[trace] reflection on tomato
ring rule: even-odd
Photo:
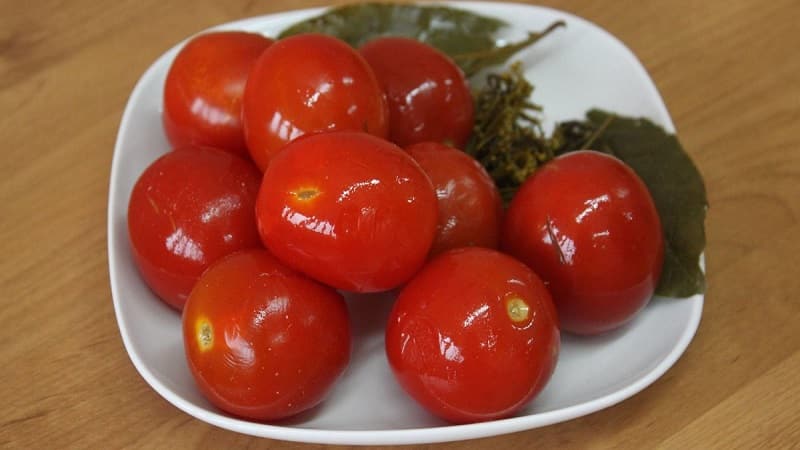
[[[503,236],[503,249],[530,266],[547,283],[557,307],[563,330],[581,334],[594,334],[617,328],[632,319],[649,301],[657,284],[662,267],[664,247],[663,235],[657,210],[645,185],[629,167],[614,157],[595,151],[581,151],[566,154],[548,163],[532,175],[519,190],[509,206]]]
[[[187,301],[183,316],[183,336],[189,367],[202,393],[217,407],[232,414],[260,421],[276,420],[291,416],[315,406],[322,401],[348,364],[351,342],[347,309],[342,296],[334,290],[285,267],[265,250],[245,250],[228,256],[214,264],[202,275]]]
[[[468,83],[462,71],[448,56],[431,46],[413,39],[398,37],[381,37],[364,44],[359,50],[373,69],[378,79],[386,92],[390,113],[390,140],[403,147],[423,141],[432,141],[448,143],[460,148],[465,146],[473,128],[473,102]]]
[[[288,144],[271,162],[264,176],[256,207],[258,223],[263,242],[272,253],[288,265],[338,289],[360,292],[374,292],[392,289],[409,279],[423,264],[433,242],[437,220],[437,201],[431,182],[411,156],[390,142],[360,132],[329,132],[304,136]]]
[[[208,148],[183,148],[167,153],[152,163],[138,179],[131,194],[128,210],[128,229],[134,260],[146,283],[161,299],[174,308],[180,310],[198,277],[212,263],[221,257],[241,249],[261,246],[254,216],[254,205],[260,183],[260,173],[252,163],[230,153]]]
[[[497,248],[499,244],[499,230],[503,214],[503,206],[499,192],[494,182],[480,163],[462,151],[436,142],[425,142],[409,146],[406,150],[420,165],[432,181],[437,194],[439,215],[436,238],[431,251],[432,256],[449,249],[470,246]]]
[[[386,350],[389,363],[400,385],[427,410],[446,420],[457,423],[490,420],[510,416],[531,401],[544,387],[554,370],[560,345],[556,314],[550,295],[540,279],[522,263],[497,251],[473,247],[448,251],[434,259],[403,288],[393,308],[386,330]]]
[[[362,131],[384,138],[388,133],[388,111],[384,94],[372,70],[361,56],[344,42],[335,38],[318,34],[302,34],[279,40],[259,57],[249,76],[244,96],[243,112],[246,141],[252,157],[261,169],[265,170],[271,158],[289,141],[306,133],[321,131],[344,130]]]
[[[207,146],[226,150],[248,158],[241,118],[242,99],[248,74],[257,57],[273,42],[259,34],[235,31],[222,31],[203,34],[191,39],[180,51],[171,65],[164,86],[164,109],[162,117],[165,131],[172,147]]]

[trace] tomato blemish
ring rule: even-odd
[[[160,214],[160,210],[157,203],[155,201],[151,196],[146,194],[146,197],[150,205],[156,214]]]

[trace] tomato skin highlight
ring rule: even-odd
[[[260,56],[250,72],[244,95],[243,111],[245,138],[252,157],[262,171],[266,169],[270,160],[285,144],[306,133],[339,130],[363,131],[383,138],[388,135],[388,108],[384,94],[372,70],[359,53],[340,39],[314,33],[297,35],[282,39],[271,46]]]
[[[406,152],[389,142],[364,133],[340,131],[302,136],[289,144],[273,159],[265,173],[256,204],[256,213],[262,241],[273,254],[289,266],[335,288],[355,292],[377,292],[392,289],[409,279],[424,263],[434,238],[437,220],[436,196],[430,181],[416,162]]]
[[[509,256],[494,250],[472,247],[448,251],[433,259],[402,289],[390,315],[385,342],[388,361],[397,380],[407,393],[430,412],[450,422],[461,423],[491,420],[510,416],[531,401],[545,386],[555,369],[560,345],[556,313],[549,294],[541,280],[525,265]]]
[[[205,33],[191,39],[180,51],[171,65],[165,81],[163,101],[164,108],[162,118],[164,129],[172,147],[205,146],[226,150],[245,158],[250,158],[245,143],[241,112],[242,99],[248,74],[257,57],[274,41],[259,34],[235,31]]]
[[[201,277],[186,304],[183,316],[184,345],[191,373],[202,393],[217,407],[229,413],[252,420],[271,421],[293,416],[322,402],[348,365],[351,348],[351,339],[348,313],[343,297],[334,290],[287,268],[262,248],[234,253],[215,263]]]
[[[436,237],[430,255],[434,256],[446,250],[469,246],[476,246],[488,248],[498,248],[500,229],[504,212],[501,196],[494,182],[480,163],[463,151],[435,142],[423,142],[407,147],[406,151],[417,161],[432,181],[437,194],[439,215]]]
[[[580,151],[563,155],[551,161],[537,171],[523,184],[510,204],[505,221],[503,237],[503,249],[527,264],[547,283],[557,307],[563,330],[579,334],[597,334],[620,327],[632,319],[649,301],[657,285],[663,263],[664,241],[659,216],[648,190],[632,169],[614,157],[596,151]]]
[[[446,55],[430,45],[405,37],[380,37],[364,44],[359,50],[375,72],[387,95],[390,120],[389,140],[403,147],[425,141],[448,143],[460,148],[465,146],[472,131],[474,118],[473,102],[468,83],[461,69]]]
[[[261,246],[255,220],[254,207],[260,181],[260,173],[252,163],[230,153],[214,149],[196,147],[178,149],[167,153],[152,163],[140,176],[133,188],[128,207],[128,231],[134,261],[147,285],[169,306],[181,310],[196,280],[211,263],[228,254],[241,249]]]

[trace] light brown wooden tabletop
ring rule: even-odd
[[[115,319],[109,282],[106,241],[107,194],[114,144],[123,109],[136,80],[161,53],[182,39],[209,26],[241,18],[302,7],[324,5],[319,1],[118,1],[0,1],[0,357],[0,448],[248,448],[303,449],[321,447],[262,439],[219,429],[188,416],[159,396],[137,373],[124,349]],[[589,0],[548,1],[542,3],[580,15],[610,31],[628,45],[647,68],[667,104],[682,143],[705,177],[710,206],[706,224],[708,287],[702,321],[695,338],[682,358],[659,380],[639,394],[611,408],[561,424],[498,437],[426,446],[440,449],[490,448],[795,448],[800,444],[800,176],[800,4],[795,0],[597,2]]]

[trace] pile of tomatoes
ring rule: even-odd
[[[343,292],[398,292],[385,332],[386,356],[398,383],[423,407],[452,423],[488,420],[514,415],[543,389],[556,367],[561,331],[595,335],[628,322],[650,300],[661,270],[663,243],[659,219],[648,191],[632,170],[613,157],[590,151],[574,152],[549,162],[526,181],[506,210],[496,187],[483,167],[463,151],[473,126],[472,96],[465,76],[447,56],[420,41],[384,36],[355,49],[333,37],[307,33],[275,41],[247,32],[213,32],[194,37],[178,52],[165,81],[163,123],[172,150],[153,162],[138,179],[129,201],[128,222],[132,253],[142,277],[157,296],[182,314],[184,343],[188,364],[200,390],[216,407],[235,415],[259,421],[280,420],[321,403],[349,364],[352,337]]]

